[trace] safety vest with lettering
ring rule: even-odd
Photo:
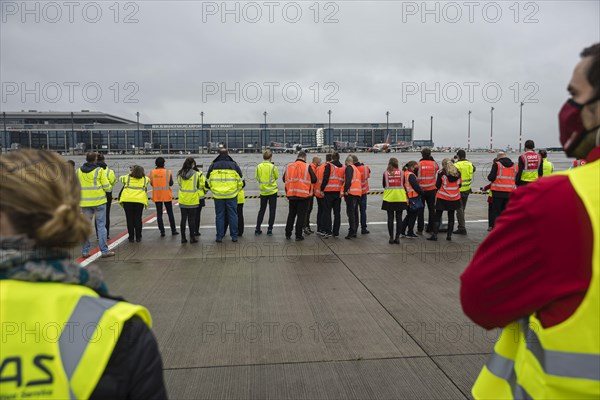
[[[81,169],[77,169],[77,174],[81,189],[80,207],[95,207],[107,203],[106,192],[111,190],[111,186],[106,176],[105,172],[102,168],[99,167],[87,173],[82,172]]]
[[[534,313],[505,327],[494,348],[494,352],[482,370],[472,390],[475,399],[499,398],[512,399],[596,399],[600,398],[600,161],[596,161],[584,167],[557,173],[568,176],[570,182],[585,208],[592,226],[593,236],[592,277],[584,299],[577,309],[569,318],[555,326],[544,328]]]
[[[369,185],[368,180],[370,177],[370,171],[369,167],[365,164],[363,164],[357,167],[361,175],[361,187],[362,195],[367,194],[370,189]]]
[[[148,178],[144,176],[143,178],[134,178],[129,175],[122,175],[119,179],[124,186],[119,199],[121,203],[128,202],[135,203],[139,203],[143,204],[147,206],[148,204],[147,189],[146,189],[149,182]]]
[[[286,169],[285,180],[286,197],[299,197],[306,198],[311,196],[311,180],[309,170],[310,167],[304,162],[298,160],[293,163],[289,164]]]
[[[408,170],[404,171],[404,184],[407,194],[408,199],[415,198],[419,196],[419,195],[414,189],[410,183],[410,177],[411,175],[415,176],[416,175],[412,172]]]
[[[553,164],[545,158],[543,160],[543,176],[545,177],[550,176],[553,172],[554,171]]]
[[[427,191],[436,190],[436,185],[437,173],[439,169],[438,165],[435,161],[429,160],[421,160],[418,167],[417,178],[420,185],[423,191]]]
[[[460,171],[461,175],[462,182],[460,190],[461,192],[465,192],[471,190],[471,187],[474,170],[474,166],[470,161],[466,160],[461,160],[454,163],[455,167]]]
[[[243,185],[242,180],[238,172],[233,169],[216,169],[212,170],[208,179],[209,186],[213,194],[213,199],[229,199],[237,197],[238,194]]]
[[[350,184],[350,186],[347,193],[350,195],[354,196],[361,197],[362,193],[362,178],[361,173],[357,167],[353,165],[350,165],[353,171],[352,178]],[[344,186],[345,188],[345,183]]]
[[[152,195],[152,200],[155,202],[172,202],[172,191],[169,182],[171,182],[172,176],[172,171],[164,168],[156,168],[150,172],[148,176],[151,184],[153,188]]]
[[[256,170],[255,176],[258,183],[259,183],[260,195],[265,196],[276,194],[278,190],[277,180],[279,176],[277,167],[273,163],[269,161],[264,161],[257,165]]]
[[[460,192],[461,182],[461,178],[453,182],[448,179],[447,175],[443,174],[441,176],[442,181],[442,185],[438,190],[436,194],[436,198],[449,201],[458,201],[461,197]]]
[[[186,179],[185,179],[180,175],[177,176],[177,181],[179,186],[178,201],[180,208],[194,208],[199,207],[199,201],[204,192],[203,189],[203,177],[202,172],[194,171],[193,175]]]
[[[497,173],[496,178],[491,184],[491,190],[501,192],[511,192],[516,190],[516,183],[515,183],[518,167],[515,163],[512,167],[504,167],[501,162],[496,162],[497,166]]]
[[[524,168],[521,175],[521,181],[528,182],[532,182],[538,179],[539,175],[538,170],[542,159],[541,155],[538,154],[532,151],[530,151],[520,156],[524,164]]]
[[[384,188],[383,201],[387,202],[391,202],[395,203],[400,202],[407,203],[407,193],[404,184],[404,172],[398,169],[394,168],[391,173],[386,170],[384,173]]]
[[[343,189],[345,170],[345,166],[339,167],[336,166],[332,163],[328,163],[330,166],[330,173],[328,182],[324,190],[326,192],[341,192]]]
[[[316,173],[317,178],[317,182],[315,185],[315,196],[318,198],[324,198],[324,193],[321,189],[321,187],[323,180],[324,175],[325,167],[328,163],[324,163],[318,166]]]
[[[574,168],[582,166],[586,164],[586,160],[580,159],[576,159],[578,160],[574,160],[573,163],[572,168]]]
[[[150,328],[152,323],[150,314],[146,308],[125,302],[102,298],[92,289],[78,285],[50,282],[38,283],[9,280],[0,280],[0,320],[3,338],[0,360],[0,392],[3,398],[86,399],[90,397],[103,374],[122,331],[124,324],[134,316],[139,316]]]

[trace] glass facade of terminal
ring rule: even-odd
[[[140,124],[138,129],[137,123],[121,123],[65,124],[65,119],[58,116],[55,120],[49,117],[42,123],[25,123],[33,120],[7,120],[0,128],[0,144],[3,149],[18,148],[47,148],[61,152],[76,148],[85,151],[91,150],[116,153],[131,152],[141,149],[148,151],[177,152],[190,152],[194,153],[221,146],[240,151],[258,151],[263,147],[302,145],[307,148],[319,146],[317,130],[321,129],[323,145],[327,146],[339,142],[353,143],[357,146],[371,146],[376,143],[385,143],[387,130],[389,126],[390,142],[412,142],[412,130],[399,123],[354,123],[332,125],[330,130],[326,124],[267,124],[266,129],[264,124],[196,124]]]

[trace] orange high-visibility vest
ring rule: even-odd
[[[169,185],[172,175],[171,171],[164,168],[156,168],[149,173],[148,177],[153,188],[152,195],[152,201],[157,202],[172,202],[172,191]]]
[[[309,170],[310,167],[304,162],[298,160],[295,162],[287,165],[285,177],[285,185],[286,195],[289,197],[301,197],[306,198],[311,196],[311,182]]]
[[[326,192],[341,192],[343,189],[344,179],[344,175],[345,167],[336,167],[333,163],[328,163],[330,166],[330,174],[328,182],[324,190]]]
[[[496,162],[498,170],[496,178],[491,185],[491,190],[501,192],[511,192],[516,190],[516,176],[518,172],[518,167],[515,163],[512,167],[504,167],[500,162]]]
[[[314,192],[316,197],[319,198],[324,198],[324,193],[321,189],[321,185],[322,185],[325,167],[327,163],[320,164],[316,171],[317,181]]]
[[[361,187],[362,195],[367,194],[370,188],[369,185],[368,180],[370,177],[370,170],[368,166],[364,164],[358,167],[357,167],[361,175]]]
[[[405,170],[407,171],[404,171],[404,184],[407,194],[408,199],[418,197],[419,195],[414,189],[410,183],[410,175],[415,175],[414,173],[409,170]]]
[[[453,182],[449,181],[448,177],[444,174],[441,176],[442,180],[442,185],[436,194],[436,198],[437,198],[449,201],[455,201],[460,200],[460,188],[462,180],[461,178]]]
[[[350,165],[353,171],[351,182],[347,193],[350,195],[360,197],[362,194],[362,183],[361,174],[359,170],[356,166],[352,165]]]
[[[437,173],[439,169],[438,165],[435,161],[429,160],[420,160],[419,163],[417,178],[420,185],[423,191],[427,191],[436,190],[436,185]]]

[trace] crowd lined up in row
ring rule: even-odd
[[[143,168],[137,165],[132,166],[129,174],[117,178],[113,170],[108,167],[102,154],[88,153],[84,164],[76,170],[81,189],[81,207],[87,216],[96,218],[96,228],[102,256],[111,256],[107,243],[110,227],[110,208],[113,196],[112,189],[119,180],[124,185],[118,197],[125,211],[129,242],[142,241],[142,213],[148,202],[148,189],[152,188],[151,198],[157,208],[157,222],[161,236],[165,236],[162,208],[166,210],[172,235],[181,235],[181,243],[191,242],[196,244],[206,194],[210,190],[215,203],[216,242],[222,242],[228,228],[234,243],[244,232],[245,181],[240,168],[224,148],[205,172],[189,156],[176,174],[165,168],[165,159],[159,156],[155,161],[156,168],[146,174]],[[444,211],[448,214],[447,240],[452,240],[452,234],[466,234],[465,211],[476,167],[467,159],[465,150],[459,150],[454,160],[446,158],[439,165],[433,158],[429,149],[424,148],[419,161],[410,161],[402,167],[396,158],[390,158],[382,178],[383,198],[381,209],[386,211],[390,244],[400,244],[400,238],[415,238],[425,232],[431,234],[428,240],[437,240]],[[342,199],[345,203],[348,226],[347,239],[357,238],[358,233],[367,234],[367,198],[370,188],[371,169],[354,155],[348,155],[342,165],[339,153],[326,154],[324,163],[318,155],[308,164],[305,153],[300,151],[296,161],[286,166],[282,178],[289,207],[285,231],[286,238],[291,239],[293,233],[298,242],[313,233],[309,220],[316,200],[316,234],[325,239],[340,236]],[[505,208],[512,191],[553,172],[553,165],[547,160],[545,150],[535,154],[533,141],[527,140],[525,146],[525,151],[516,164],[500,151],[493,161],[488,178],[490,184],[482,189],[489,190],[489,231]],[[263,161],[257,165],[255,174],[260,190],[260,205],[254,233],[261,236],[264,216],[269,207],[267,234],[272,236],[277,207],[279,170],[272,160],[273,153],[267,149],[263,154]],[[180,233],[177,229],[173,211],[173,198],[172,187],[175,181],[179,184],[178,203],[181,212]],[[83,257],[89,256],[90,244],[87,240],[83,247]],[[454,231],[455,213],[458,220],[458,229]],[[428,219],[425,225],[425,208],[428,212]]]

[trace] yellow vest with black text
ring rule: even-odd
[[[216,169],[212,170],[208,179],[210,189],[213,193],[213,199],[229,199],[237,197],[238,194],[243,185],[242,180],[238,172],[232,169]]]
[[[590,285],[582,302],[574,313],[566,320],[554,326],[544,328],[534,314],[512,323],[504,329],[494,348],[494,352],[482,370],[473,388],[472,393],[476,399],[596,399],[600,398],[600,160],[582,167],[559,173],[568,176],[571,184],[584,205],[592,225],[593,237],[592,274]]]
[[[107,203],[106,193],[111,187],[103,169],[99,167],[87,173],[82,172],[81,169],[77,169],[77,175],[81,188],[81,192],[80,207],[95,207]]]
[[[148,310],[142,306],[101,298],[92,289],[78,285],[46,282],[38,283],[9,280],[0,280],[0,320],[2,328],[2,341],[0,357],[0,393],[2,398],[73,399],[88,399],[93,392],[104,372],[126,321],[137,315],[150,327],[152,323]]]
[[[129,175],[122,175],[119,179],[124,186],[123,190],[120,197],[120,203],[128,202],[133,203],[140,203],[146,206],[148,205],[148,200],[146,188],[149,183],[149,179],[147,177],[139,178],[134,178]]]
[[[189,179],[184,179],[178,175],[177,179],[179,186],[178,200],[180,208],[192,208],[199,207],[200,198],[204,196],[204,189],[202,182],[204,181],[202,173],[194,171],[193,175]]]
[[[384,173],[384,188],[383,201],[388,202],[399,202],[408,203],[407,194],[404,183],[404,171],[394,168],[391,173],[386,170]]]
[[[465,192],[471,189],[472,180],[474,171],[474,166],[470,161],[466,160],[461,160],[454,163],[454,166],[460,171],[461,175],[462,181],[460,189],[460,192]]]
[[[260,195],[265,196],[276,194],[278,190],[277,181],[278,177],[278,170],[276,166],[269,161],[264,161],[256,166],[256,174],[255,174],[260,190]]]
[[[545,177],[549,176],[554,172],[553,163],[544,158],[543,161],[543,176]]]

